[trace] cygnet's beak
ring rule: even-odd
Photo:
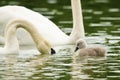
[[[79,49],[78,46],[77,46],[74,51],[75,52]]]
[[[56,52],[52,47],[51,50],[51,55],[56,54]]]

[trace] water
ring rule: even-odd
[[[119,6],[120,1],[118,0],[82,0],[83,13],[84,19],[84,23],[86,34],[86,39],[89,45],[100,45],[106,47],[108,50],[106,57],[100,58],[81,58],[79,61],[74,58],[72,52],[74,49],[74,45],[70,45],[58,46],[54,48],[57,50],[57,54],[52,56],[46,56],[48,55],[43,56],[39,56],[38,52],[34,49],[34,48],[30,50],[28,49],[32,47],[30,46],[21,46],[21,50],[19,54],[4,55],[0,55],[0,80],[120,80],[120,28],[120,22],[119,24],[120,18],[120,4]],[[50,19],[62,29],[66,34],[70,34],[70,33],[72,29],[72,17],[70,4],[70,0],[34,0],[36,1],[28,0],[19,0],[21,1],[15,0],[9,0],[11,1],[5,0],[1,0],[0,2],[0,6],[7,5],[21,5],[31,9],[35,11],[39,12]]]

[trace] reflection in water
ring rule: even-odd
[[[32,75],[35,70],[36,70],[35,67],[35,66],[39,65],[40,66],[44,65],[45,61],[47,61],[49,59],[49,55],[43,55],[39,56],[41,55],[32,54],[32,55],[28,57],[28,53],[24,53],[24,56],[23,54],[21,55],[11,55],[9,54],[1,56],[3,55],[0,56],[1,57],[2,57],[0,61],[0,63],[2,63],[0,67],[0,75],[1,79],[6,80],[15,80],[13,79],[18,80],[25,80],[29,79],[27,77]],[[32,51],[29,51],[29,55],[31,52]]]
[[[71,80],[81,80],[79,79],[84,80],[91,80],[99,78],[97,77],[104,79],[102,80],[106,80],[106,74],[107,74],[105,70],[106,70],[106,65],[105,67],[106,61],[106,57],[92,57],[84,56],[77,58],[79,57],[74,56],[76,54],[73,54],[73,61],[74,64],[73,69],[73,73],[72,71],[73,75],[73,79]]]
[[[50,56],[48,60],[46,61],[44,65],[40,66],[41,65],[36,65],[35,67],[36,69],[33,73],[33,75],[29,77],[29,79],[36,80],[36,79],[41,80],[52,80],[56,79],[54,80],[62,79],[69,80],[71,79],[71,75],[67,73],[70,72],[71,72],[71,64],[72,66],[71,61],[71,53],[66,53],[66,51],[71,52],[71,51],[73,47],[72,45],[67,45],[69,46],[64,46],[64,49],[63,46],[60,46],[55,49],[59,49],[59,50],[56,55],[54,55]]]
[[[0,54],[0,79],[3,80],[107,80],[105,79],[112,80],[119,80],[120,78],[120,53],[120,20],[120,6],[117,4],[120,3],[120,0],[82,0],[83,13],[84,17],[84,23],[86,34],[86,39],[88,43],[88,44],[101,45],[107,47],[108,51],[106,58],[92,58],[84,57],[79,59],[81,60],[77,60],[73,57],[74,53],[73,55],[74,46],[69,45],[65,46],[66,45],[54,47],[56,50],[58,54],[56,54],[51,56],[43,55],[45,56],[40,56],[40,55],[34,48],[30,50],[26,51],[27,47],[26,46],[21,50],[20,54],[14,55],[6,55]],[[26,0],[19,0],[21,1],[15,0],[9,0],[11,1],[5,0],[1,0],[0,2],[0,6],[7,5],[7,4],[16,5],[22,5],[41,13],[45,16],[47,17],[57,24],[66,34],[70,34],[70,33],[72,29],[72,16],[71,11],[70,0],[36,0],[31,2]]]
[[[0,63],[1,63],[0,68],[0,74],[3,79],[3,76],[5,80],[10,79],[14,79],[15,75],[14,77],[15,73],[11,70],[13,70],[14,64],[16,64],[17,60],[16,56],[18,56],[14,54],[12,55],[7,54],[3,54],[1,55],[0,56],[0,60],[1,58]],[[10,77],[5,77],[8,76]],[[1,74],[1,72],[2,72],[2,73]]]

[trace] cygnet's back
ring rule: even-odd
[[[87,47],[87,44],[85,40],[81,39],[79,39],[76,44],[76,49],[75,50],[76,54],[75,52],[76,56],[98,56],[102,57],[105,56],[106,50],[105,48],[101,47]]]

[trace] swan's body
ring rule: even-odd
[[[57,42],[58,40],[60,44],[62,41],[63,43],[63,40],[68,42],[67,39],[68,41],[68,36],[63,33],[58,27],[49,20],[36,12],[34,12],[26,8],[18,6],[4,6],[6,7],[1,7],[0,10],[0,16],[1,14],[0,20],[0,24],[1,24],[3,25],[0,25],[1,31],[1,33],[3,33],[2,30],[3,32],[6,25],[7,24],[12,20],[17,18],[18,20],[19,18],[25,20],[25,21],[29,21],[30,23],[34,24],[34,27],[38,28],[41,34],[49,41],[54,44],[55,44],[59,43]],[[21,34],[17,37],[25,37],[23,39],[25,40],[21,40],[22,43],[25,44],[23,43],[29,44],[33,44],[29,35],[27,34],[22,34],[25,32],[22,30],[17,32],[19,33],[17,34]],[[23,38],[19,38],[21,39]]]
[[[14,19],[20,19],[18,18],[25,20],[23,21],[27,21],[32,24],[33,24],[35,28],[37,28],[43,37],[47,40],[53,45],[68,44],[75,44],[76,40],[80,38],[84,38],[84,29],[83,25],[82,16],[81,5],[80,0],[71,0],[73,15],[73,29],[70,36],[67,35],[60,30],[55,24],[45,17],[38,13],[24,7],[18,6],[8,6],[0,7],[0,44],[4,44],[4,40],[3,33],[7,24]],[[25,45],[33,44],[32,40],[29,34],[23,30],[20,29],[17,31],[19,43]],[[20,38],[20,37],[24,37],[25,38]],[[21,24],[22,26],[22,23]]]
[[[85,41],[86,40],[80,39],[77,41],[76,50],[75,49],[76,53],[75,52],[76,57],[89,56],[101,56],[101,57],[105,56],[106,50],[105,48],[101,47],[87,47],[87,45]]]

